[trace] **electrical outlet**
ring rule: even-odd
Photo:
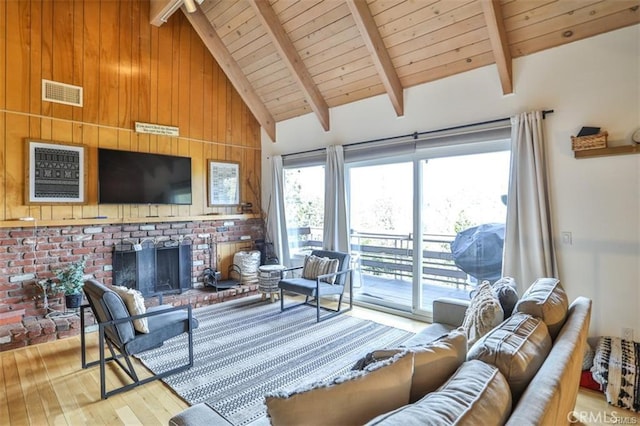
[[[621,331],[621,337],[623,340],[632,341],[633,341],[634,330],[631,328],[627,327],[623,327]]]

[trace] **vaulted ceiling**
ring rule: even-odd
[[[640,23],[640,0],[151,0],[151,23],[161,26],[178,7],[182,9],[196,31],[271,139],[276,141],[275,122],[314,112],[324,130],[330,130],[329,108],[386,93],[397,115],[404,115],[403,89],[494,63],[505,94],[511,93],[518,82],[513,80],[511,63],[515,58],[634,24]],[[579,63],[575,74],[579,78]]]

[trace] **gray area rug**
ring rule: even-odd
[[[304,305],[281,313],[279,303],[262,302],[258,296],[235,300],[193,310],[200,324],[194,332],[194,366],[190,370],[163,379],[178,395],[191,405],[204,402],[237,426],[241,426],[265,415],[264,394],[279,389],[294,388],[304,383],[330,378],[348,371],[358,359],[371,350],[399,345],[413,335],[409,332],[342,314],[316,324],[315,309]],[[166,342],[163,347],[143,353],[139,357],[145,365],[153,371],[161,371],[182,362],[186,354],[186,338],[180,337]]]

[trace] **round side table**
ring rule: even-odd
[[[272,303],[279,298],[279,294],[278,283],[281,278],[281,273],[286,267],[282,265],[263,265],[258,267],[258,289],[262,294],[262,300],[266,300],[268,294]]]

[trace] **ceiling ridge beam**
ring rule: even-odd
[[[203,12],[199,9],[193,13],[184,13],[194,29],[236,90],[251,112],[273,142],[276,142],[276,135],[275,120],[264,104],[255,92],[252,86],[231,54],[228,50]]]
[[[369,8],[366,2],[361,0],[345,0],[348,6],[358,29],[373,60],[375,67],[396,112],[397,116],[404,116],[404,111],[403,88],[394,66]]]
[[[150,23],[155,26],[159,27],[168,20],[169,17],[182,6],[184,0],[150,0]]]
[[[251,5],[262,25],[269,35],[278,53],[302,91],[305,98],[317,116],[324,130],[329,132],[330,128],[330,117],[328,105],[317,87],[303,61],[281,24],[275,12],[267,0],[248,0],[249,4]]]
[[[499,0],[480,0],[482,8],[495,61],[498,71],[504,95],[513,93],[512,70],[512,60],[502,15],[501,6]]]

